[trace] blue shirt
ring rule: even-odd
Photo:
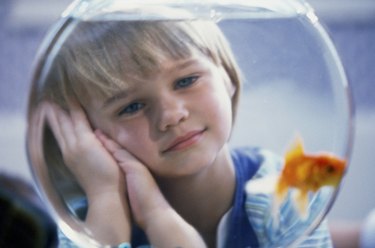
[[[258,193],[253,193],[246,191],[246,185],[249,180],[256,180],[279,174],[282,168],[283,160],[279,157],[267,151],[255,148],[234,149],[231,154],[235,168],[236,176],[236,188],[232,207],[225,216],[220,223],[221,229],[226,231],[218,233],[218,247],[231,247],[236,248],[259,247],[282,247],[289,246],[297,237],[301,237],[298,247],[324,248],[332,247],[329,231],[325,222],[321,223],[316,229],[311,223],[317,225],[316,219],[320,218],[325,205],[328,201],[330,196],[329,191],[324,189],[310,198],[309,216],[306,220],[302,220],[293,206],[290,193],[285,201],[280,207],[280,212],[276,226],[274,217],[271,213],[272,203],[272,194]],[[132,234],[132,247],[149,247],[149,243],[145,234],[141,229],[134,227]],[[63,235],[60,235],[60,247],[75,247],[73,243]],[[123,243],[120,247],[131,247],[130,244]]]

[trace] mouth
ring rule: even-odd
[[[177,137],[166,149],[161,152],[164,153],[170,152],[183,150],[189,148],[194,145],[198,143],[201,139],[206,129],[202,129],[204,130],[197,130],[189,132],[182,136]]]

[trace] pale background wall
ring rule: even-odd
[[[375,205],[375,152],[373,145],[375,138],[375,72],[373,68],[375,63],[375,1],[367,0],[311,0],[310,3],[316,8],[318,15],[325,24],[337,47],[352,85],[354,98],[356,105],[356,127],[354,147],[350,169],[345,181],[344,186],[332,210],[329,215],[331,219],[362,220]],[[64,0],[0,0],[0,169],[21,175],[27,179],[31,179],[24,148],[25,120],[25,113],[28,90],[28,84],[31,72],[31,64],[37,48],[49,26],[70,1]]]

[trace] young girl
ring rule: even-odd
[[[283,162],[272,154],[251,148],[230,150],[227,143],[231,135],[240,89],[240,78],[239,71],[229,46],[219,28],[212,21],[110,21],[78,22],[58,51],[49,71],[41,86],[34,85],[29,107],[30,121],[37,115],[46,120],[47,128],[43,135],[45,161],[49,167],[51,180],[59,192],[69,177],[77,181],[87,200],[84,213],[80,217],[92,234],[101,244],[166,247],[263,247],[284,246],[299,234],[305,233],[309,222],[296,221],[296,215],[288,201],[284,204],[277,227],[273,222],[270,212],[270,200],[268,196],[247,194],[243,188],[248,180],[265,176],[272,171],[279,171]],[[330,247],[331,243],[325,225],[320,225],[303,243],[304,247]],[[62,238],[60,246],[73,246],[72,241]]]

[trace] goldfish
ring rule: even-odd
[[[346,170],[346,160],[339,157],[331,153],[325,152],[314,153],[314,154],[305,152],[301,136],[297,135],[292,145],[285,154],[282,170],[279,174],[271,174],[257,179],[249,180],[246,186],[246,191],[251,194],[273,194],[273,198],[271,208],[271,213],[273,217],[275,226],[278,222],[279,210],[289,191],[293,190],[291,199],[295,208],[302,219],[306,219],[309,215],[308,211],[309,197],[309,193],[315,193],[323,187],[328,186],[335,188],[339,186],[342,178]]]
[[[314,154],[307,154],[304,150],[302,139],[298,136],[289,151],[285,154],[285,160],[283,168],[279,177],[276,183],[275,194],[275,203],[276,207],[280,205],[286,197],[288,190],[292,188],[296,190],[293,200],[300,215],[304,218],[306,218],[308,214],[308,196],[309,192],[315,193],[324,186],[338,187],[345,172],[346,168],[346,161],[331,153],[326,152],[322,152]]]

